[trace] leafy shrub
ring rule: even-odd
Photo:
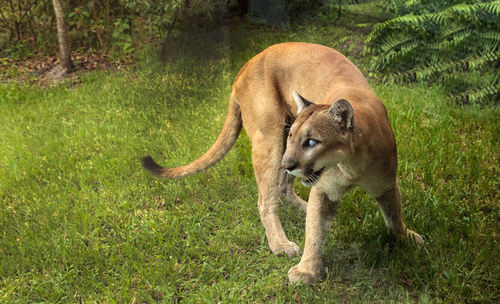
[[[228,0],[105,0],[101,1],[73,0],[63,2],[68,26],[71,48],[76,49],[107,51],[126,54],[133,52],[136,42],[166,37],[174,28],[200,27],[212,22],[218,22],[225,13],[229,4]],[[54,13],[51,1],[25,0],[0,0],[0,56],[6,56],[15,58],[29,56],[39,52],[46,53],[55,53],[57,49],[57,40]]]
[[[365,52],[372,56],[370,66],[376,76],[408,82],[419,80],[443,83],[450,93],[450,97],[460,103],[491,102],[499,103],[500,95],[498,70],[500,66],[500,1],[480,1],[476,3],[464,3],[464,1],[445,1],[413,0],[404,2],[401,6],[388,5],[388,9],[395,13],[404,13],[404,15],[376,24],[365,40],[367,44]],[[420,14],[407,13],[414,10]]]

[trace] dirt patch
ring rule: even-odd
[[[108,55],[85,54],[75,53],[72,56],[73,68],[71,72],[67,72],[59,67],[59,59],[55,56],[42,56],[34,58],[29,58],[21,60],[15,60],[8,58],[0,58],[0,82],[18,81],[23,83],[36,84],[40,85],[44,87],[48,87],[56,85],[63,81],[68,80],[72,83],[80,83],[80,74],[96,70],[119,70],[129,66],[132,61],[130,57],[120,61],[115,60]]]

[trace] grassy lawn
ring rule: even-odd
[[[227,101],[235,74],[245,61],[267,46],[282,41],[294,40],[316,42],[337,47],[338,31],[306,25],[296,31],[278,32],[243,25],[213,33],[223,40],[193,37],[175,46],[164,65],[146,56],[131,70],[119,72],[95,72],[81,76],[82,85],[66,85],[45,89],[11,82],[0,86],[0,303],[46,302],[51,303],[85,302],[112,303],[203,303],[334,302],[422,303],[500,302],[499,232],[500,228],[499,187],[500,109],[493,107],[461,107],[450,104],[439,89],[416,85],[412,87],[374,84],[375,90],[385,103],[397,137],[399,153],[399,173],[407,225],[425,237],[427,244],[418,248],[389,239],[374,200],[359,190],[352,191],[341,204],[325,247],[326,280],[312,287],[288,285],[287,272],[300,258],[276,257],[270,252],[256,207],[257,193],[250,156],[250,144],[243,131],[232,150],[221,163],[205,172],[182,180],[170,181],[151,178],[140,166],[140,157],[149,154],[165,166],[183,165],[201,155],[215,140],[224,121]],[[304,214],[294,207],[283,204],[279,214],[289,238],[304,248]],[[301,195],[307,199],[307,189],[297,186]]]

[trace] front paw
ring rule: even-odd
[[[272,251],[275,255],[286,255],[290,257],[299,256],[301,255],[301,250],[299,246],[295,243],[290,241],[286,241],[288,242],[283,242],[276,245],[272,245],[270,246]]]
[[[320,277],[319,273],[316,274],[312,272],[300,269],[299,265],[296,265],[289,270],[288,275],[291,284],[300,283],[307,284],[305,285],[310,285],[316,282],[320,281]]]
[[[411,230],[407,229],[406,232],[406,238],[411,241],[417,244],[417,245],[421,245],[424,244],[424,241],[422,237],[417,233]]]

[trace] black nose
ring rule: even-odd
[[[282,161],[281,167],[286,170],[290,171],[294,170],[297,166],[297,163],[289,163],[291,162],[283,163]]]

